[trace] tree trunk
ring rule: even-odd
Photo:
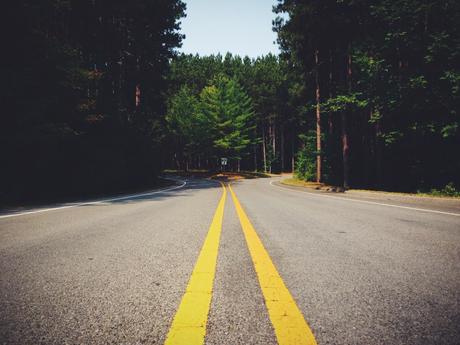
[[[332,91],[333,85],[333,61],[332,52],[330,52],[329,71],[329,98],[332,98],[333,90]],[[333,136],[334,129],[333,122],[333,113],[329,111],[328,118],[328,133],[330,138],[334,137]]]
[[[275,153],[274,150],[273,127],[272,121],[270,118],[268,125],[268,134],[267,138],[268,142],[267,144],[269,149],[271,149],[268,156],[267,169],[269,173],[272,173],[272,166],[274,161],[274,157]]]
[[[283,173],[285,168],[285,143],[284,128],[284,124],[282,124],[281,127],[280,132],[281,130],[280,137],[280,153],[281,173]]]
[[[326,146],[329,156],[329,173],[328,182],[333,184],[337,184],[337,164],[335,156],[336,148],[336,142],[334,134],[334,114],[331,110],[328,114],[328,133],[327,137]],[[329,54],[329,67],[328,96],[330,99],[333,98],[334,89],[333,78],[333,70],[334,66],[333,53],[330,49]]]
[[[319,183],[321,182],[321,124],[320,101],[320,95],[319,72],[319,50],[316,50],[315,53],[316,77],[316,148],[317,152],[316,157],[316,166],[317,170],[316,175],[316,182]]]
[[[237,161],[237,171],[239,174],[240,170],[240,164],[241,160],[239,158]]]
[[[265,133],[265,129],[266,128],[262,127],[262,144],[263,156],[264,172],[267,173],[267,167],[266,150],[266,142]]]
[[[256,172],[258,168],[257,165],[258,161],[257,160],[257,145],[254,145],[254,171]]]
[[[257,144],[254,144],[254,171],[257,171],[258,167],[257,154]],[[255,133],[254,138],[257,138],[257,127],[254,131]]]
[[[368,189],[372,182],[372,165],[374,153],[373,150],[374,149],[372,141],[372,137],[371,132],[373,128],[369,120],[373,118],[373,108],[371,105],[369,108],[369,114],[367,118],[363,122],[364,128],[362,138],[362,146],[364,149],[364,173],[363,180],[364,184]]]
[[[135,91],[135,106],[136,108],[139,107],[141,99],[141,92],[140,85],[138,84],[136,84]]]
[[[181,166],[179,158],[177,157],[177,153],[174,153],[174,160],[176,165],[176,169],[179,170],[181,169]]]
[[[349,147],[348,136],[346,120],[347,120],[346,113],[347,112],[342,112],[341,115],[342,138],[342,147],[343,169],[343,187],[346,189],[350,188],[349,187]]]
[[[375,124],[375,159],[376,179],[376,183],[379,188],[382,188],[383,184],[382,178],[383,174],[382,169],[383,169],[382,165],[383,155],[383,145],[381,137],[382,134],[381,121],[382,120],[378,119]]]
[[[342,146],[343,168],[343,187],[348,190],[349,187],[349,151],[350,151],[348,134],[347,127],[347,116],[346,114],[349,110],[342,112],[341,116],[342,138]],[[348,90],[350,94],[352,90],[352,65],[351,48],[349,48],[347,63],[347,74]]]

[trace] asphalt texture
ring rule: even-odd
[[[0,344],[163,344],[205,238],[222,192],[219,182],[201,179],[189,179],[183,188],[147,195],[93,204],[78,204],[68,208],[0,218]],[[286,188],[276,184],[278,178],[233,181],[233,189],[314,334],[318,344],[460,344],[460,217],[376,204],[383,203],[455,213],[458,205],[445,205],[428,200],[420,201],[390,200],[377,196],[361,198],[375,203],[363,203],[306,193],[300,188]],[[277,344],[257,278],[231,198],[227,198],[211,306],[208,319],[206,344]]]

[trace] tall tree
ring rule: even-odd
[[[275,20],[275,26],[284,56],[303,77],[308,96],[304,102],[307,112],[303,114],[307,133],[317,124],[318,114],[311,111],[315,108],[328,113],[328,131],[324,133],[322,157],[325,182],[340,183],[345,186],[359,186],[400,190],[428,189],[434,187],[441,187],[451,181],[458,185],[460,181],[455,172],[459,170],[459,164],[449,165],[435,153],[441,151],[453,154],[455,144],[460,142],[458,127],[458,94],[456,90],[460,52],[458,25],[453,24],[460,17],[460,6],[456,1],[384,0],[365,2],[347,1],[279,0],[275,12],[288,14]],[[319,103],[317,93],[319,84],[322,92]],[[314,150],[308,154],[319,156]]]
[[[170,59],[175,56],[175,48],[181,45],[182,36],[178,31],[180,18],[184,15],[185,5],[181,0],[162,0],[110,1],[100,0],[42,1],[20,0],[9,3],[7,19],[11,30],[6,43],[8,50],[2,89],[7,89],[4,113],[0,127],[2,144],[0,148],[5,168],[1,170],[1,198],[27,197],[44,191],[48,194],[77,193],[85,191],[116,189],[126,185],[151,181],[161,167],[160,146],[165,134],[164,126],[166,79]]]
[[[249,148],[253,141],[253,127],[251,123],[254,113],[252,109],[252,101],[234,79],[229,79],[220,75],[214,81],[212,85],[204,88],[200,95],[200,102],[199,115],[208,125],[209,131],[208,136],[212,137],[217,156],[225,156],[236,161],[238,172],[240,169],[240,162],[243,157],[249,153]]]

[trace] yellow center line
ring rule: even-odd
[[[164,344],[167,345],[203,345],[206,332],[206,325],[212,297],[212,291],[216,267],[219,243],[222,226],[223,216],[226,197],[226,190],[222,182],[223,193],[216,210],[212,222],[200,253],[189,281],[184,295],[175,316]]]
[[[251,257],[255,268],[265,301],[270,319],[274,328],[279,345],[317,345],[316,341],[312,332],[292,296],[284,283],[277,270],[240,203],[230,185],[228,187],[231,193],[232,197],[242,229],[244,233]]]

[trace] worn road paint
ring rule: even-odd
[[[284,283],[277,270],[240,203],[230,185],[229,187],[241,226],[244,233],[251,257],[255,268],[265,301],[270,319],[274,328],[277,339],[279,345],[317,345],[316,341],[312,332],[292,296]]]
[[[218,251],[223,219],[224,208],[226,199],[226,189],[222,183],[223,193],[216,210],[212,222],[200,253],[189,281],[184,295],[175,316],[164,344],[167,345],[200,345],[204,343],[207,322],[212,296],[212,290],[216,268]]]

